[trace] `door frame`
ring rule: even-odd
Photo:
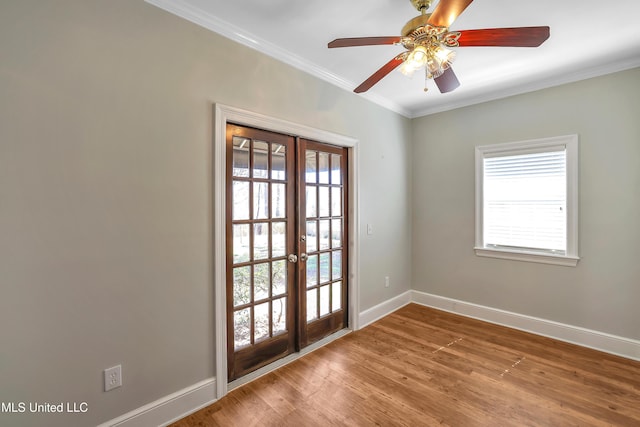
[[[359,306],[359,199],[358,195],[359,179],[359,141],[353,138],[238,108],[217,103],[214,106],[213,153],[213,168],[212,172],[213,186],[213,274],[215,318],[215,336],[216,398],[221,399],[228,391],[227,359],[226,302],[226,176],[226,127],[228,122],[290,135],[347,148],[349,153],[348,160],[348,201],[349,205],[348,226],[349,257],[348,261],[349,329],[358,330]]]

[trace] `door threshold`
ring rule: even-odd
[[[290,354],[250,373],[246,374],[246,375],[228,383],[227,389],[230,391],[248,383],[269,373],[302,357],[307,354],[320,348],[352,332],[350,328],[345,328],[330,335],[302,349],[298,352]]]

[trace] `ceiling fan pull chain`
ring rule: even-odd
[[[428,91],[427,82],[429,77],[429,73],[428,69],[429,68],[425,69],[425,81],[424,92],[426,92]]]

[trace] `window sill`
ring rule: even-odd
[[[573,256],[555,255],[535,253],[522,251],[518,251],[494,249],[475,247],[474,249],[477,256],[505,259],[520,261],[542,263],[572,267],[576,267],[580,257]]]

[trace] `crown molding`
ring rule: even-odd
[[[477,96],[467,97],[451,102],[446,103],[442,103],[413,111],[409,118],[416,118],[464,107],[536,91],[584,80],[623,71],[634,68],[640,67],[640,55],[634,57],[624,58],[597,66],[591,67],[583,67],[581,63],[572,67],[572,69],[561,74],[550,75],[534,81],[505,88],[488,91]]]
[[[145,0],[145,2],[164,10],[216,33],[220,35],[287,64],[295,68],[350,92],[357,84],[341,77],[274,44],[262,39],[199,8],[193,6],[182,0]],[[388,99],[372,93],[360,94],[359,96],[392,111],[409,118],[412,116],[411,111]]]

